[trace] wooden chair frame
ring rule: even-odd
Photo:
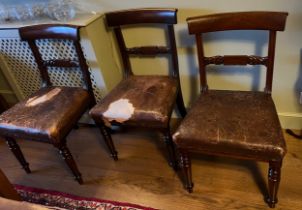
[[[211,64],[218,65],[263,65],[267,68],[265,88],[264,92],[271,96],[274,64],[276,37],[276,31],[284,31],[285,27],[285,24],[288,13],[284,12],[238,12],[236,13],[226,13],[195,17],[191,17],[187,19],[189,34],[195,35],[198,54],[199,69],[200,77],[200,86],[201,94],[207,94],[208,88],[206,73],[206,66]],[[252,55],[251,56],[243,55],[232,55],[207,57],[204,55],[202,34],[210,32],[227,31],[229,30],[264,30],[269,31],[268,55],[264,57]],[[269,195],[267,201],[270,207],[273,208],[277,202],[277,193],[280,180],[280,176],[282,160],[262,159],[260,158],[256,160],[269,162],[269,171],[268,175]],[[185,186],[189,192],[192,192],[193,187],[191,167],[191,161],[189,155],[190,152],[200,153],[201,147],[197,152],[193,148],[189,150],[182,148],[178,148],[180,155],[180,164],[185,175]],[[228,154],[204,150],[203,154],[208,154],[222,156],[226,156],[243,159],[256,159],[249,157],[238,157],[232,153]]]
[[[139,9],[111,12],[106,14],[107,26],[113,28],[116,39],[118,43],[123,65],[123,78],[124,80],[130,77],[133,73],[130,62],[130,57],[135,56],[147,56],[166,55],[170,55],[172,60],[172,73],[169,77],[176,78],[178,85],[176,101],[177,106],[180,113],[183,118],[186,114],[186,110],[183,101],[182,92],[181,92],[179,76],[179,67],[178,63],[174,29],[173,25],[177,23],[177,9],[165,9],[152,8],[148,9]],[[126,26],[129,27],[140,24],[148,25],[158,25],[167,27],[167,41],[170,46],[146,46],[127,48],[125,42],[122,32],[122,27]],[[149,129],[156,129],[164,134],[169,153],[170,163],[175,169],[176,163],[174,147],[169,126],[164,128],[155,128],[150,125]],[[103,125],[105,124],[99,120],[95,119],[96,122],[100,128],[106,143],[110,150],[112,157],[117,161],[117,154],[111,137],[109,128]],[[172,113],[172,111],[169,116],[169,122]],[[113,123],[120,125],[119,123]]]
[[[23,41],[27,41],[32,52],[39,69],[42,80],[41,87],[48,87],[52,86],[52,84],[48,72],[48,67],[65,67],[63,68],[79,67],[82,73],[84,82],[83,85],[83,89],[87,90],[90,97],[87,107],[91,107],[95,104],[95,100],[87,64],[83,53],[81,47],[80,43],[79,26],[56,24],[45,24],[43,25],[37,25],[24,27],[19,29],[20,36]],[[43,60],[42,56],[36,43],[36,41],[42,39],[48,39],[71,40],[73,43],[78,57],[77,61],[63,59]],[[74,175],[76,180],[81,184],[83,183],[82,177],[72,156],[66,144],[66,138],[70,131],[61,139],[57,143],[51,142],[59,151],[68,166],[71,170]],[[6,136],[6,141],[10,149],[21,164],[27,173],[31,172],[29,165],[25,159],[23,154],[20,148],[15,139],[16,138]],[[73,125],[74,128],[78,125]]]

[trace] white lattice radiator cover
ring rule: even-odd
[[[0,38],[0,52],[4,62],[5,62],[10,73],[15,79],[23,97],[27,97],[35,91],[39,89],[41,81],[38,69],[31,51],[27,42],[23,42],[18,38]],[[77,59],[74,47],[71,41],[53,40],[39,40],[37,43],[43,57],[46,60],[57,58],[66,59]],[[77,68],[50,68],[49,71],[50,77],[53,85],[62,86],[82,86],[81,71]],[[102,92],[100,88],[98,88],[96,79],[90,68],[89,69],[96,100],[99,101],[102,97]]]

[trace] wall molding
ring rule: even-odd
[[[279,118],[282,128],[297,129],[299,130],[302,129],[302,113],[283,112],[281,112],[279,113],[278,114]]]

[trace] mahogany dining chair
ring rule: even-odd
[[[138,9],[110,12],[105,15],[108,27],[113,29],[120,52],[123,65],[123,80],[101,100],[90,112],[90,114],[100,128],[103,136],[113,158],[117,161],[117,153],[110,134],[110,125],[129,126],[139,128],[145,128],[161,132],[164,136],[168,151],[170,165],[175,168],[177,166],[170,127],[170,121],[175,102],[182,117],[185,116],[186,112],[181,91],[179,76],[179,70],[176,45],[175,41],[174,26],[177,22],[177,9],[170,9],[151,8],[147,9]],[[122,31],[125,28],[129,28],[133,27],[137,28],[148,27],[148,26],[157,27],[166,31],[167,46],[151,46],[127,47],[125,41]],[[131,58],[136,57],[144,58],[149,57],[156,59],[156,56],[165,56],[171,59],[171,70],[169,75],[152,75],[152,70],[147,72],[148,75],[135,75],[132,70],[131,63]],[[143,32],[139,35],[141,39],[145,36]],[[147,68],[139,70],[146,72]],[[146,43],[149,40],[145,39]]]
[[[189,192],[192,192],[193,184],[192,179],[191,164],[189,153],[199,153],[243,159],[249,159],[257,161],[264,161],[269,163],[268,183],[269,189],[269,193],[267,201],[270,207],[274,207],[277,202],[277,195],[280,178],[282,160],[286,153],[286,146],[282,131],[274,103],[271,95],[272,89],[276,36],[276,31],[284,31],[286,20],[288,13],[284,12],[236,12],[232,13],[215,14],[196,17],[191,17],[187,19],[189,34],[195,35],[198,54],[201,94],[190,109],[187,115],[172,137],[180,154],[181,165],[185,176],[185,186]],[[205,56],[203,46],[203,34],[211,32],[228,31],[230,30],[264,30],[268,32],[268,55],[263,57],[254,55],[236,55],[214,56],[209,57]],[[263,65],[266,69],[266,81],[264,92],[260,91],[213,90],[208,88],[206,73],[206,66],[213,65]]]
[[[71,25],[51,24],[37,25],[20,28],[19,32],[22,40],[27,41],[35,59],[42,81],[41,88],[30,96],[4,112],[0,116],[0,135],[5,138],[10,149],[21,164],[27,173],[31,172],[28,164],[15,139],[27,139],[50,143],[57,148],[78,182],[82,184],[83,182],[81,174],[66,144],[66,139],[71,130],[76,126],[78,121],[85,111],[96,103],[93,92],[87,64],[81,48],[79,31],[80,27]],[[36,41],[45,39],[50,40],[64,40],[71,41],[77,55],[77,60],[56,58],[52,59],[45,59]],[[79,87],[53,86],[48,71],[50,67],[62,68],[61,72],[67,69],[74,70],[79,68],[82,74],[83,86]],[[49,47],[46,53],[55,52],[56,49]]]

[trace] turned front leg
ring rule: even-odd
[[[168,153],[169,165],[175,170],[177,170],[177,165],[178,167],[176,156],[175,150],[174,143],[172,140],[172,137],[169,129],[167,129],[164,133],[164,139],[167,149]]]
[[[75,178],[78,182],[80,184],[84,183],[83,182],[81,174],[79,171],[77,166],[72,156],[72,155],[67,147],[65,142],[59,145],[55,145],[59,150],[60,153],[62,157],[72,172]]]
[[[9,147],[10,150],[12,151],[16,158],[22,166],[23,168],[26,172],[27,173],[31,173],[31,170],[30,170],[28,162],[26,161],[22,152],[19,146],[15,140],[15,139],[10,137],[6,137],[6,142]]]
[[[178,153],[180,153],[180,165],[182,169],[184,175],[185,181],[185,187],[190,194],[193,190],[192,174],[191,165],[191,161],[189,155],[187,151],[182,150]]]
[[[102,135],[106,145],[107,145],[108,148],[110,152],[111,157],[115,160],[118,160],[118,154],[115,148],[115,146],[112,139],[110,132],[110,128],[107,127],[103,124],[105,123],[100,123],[96,121],[95,121]]]
[[[277,196],[280,180],[281,168],[282,164],[282,160],[278,161],[269,161],[269,163],[268,178],[269,196],[267,200],[269,207],[274,208],[276,203],[278,202],[278,200]]]

